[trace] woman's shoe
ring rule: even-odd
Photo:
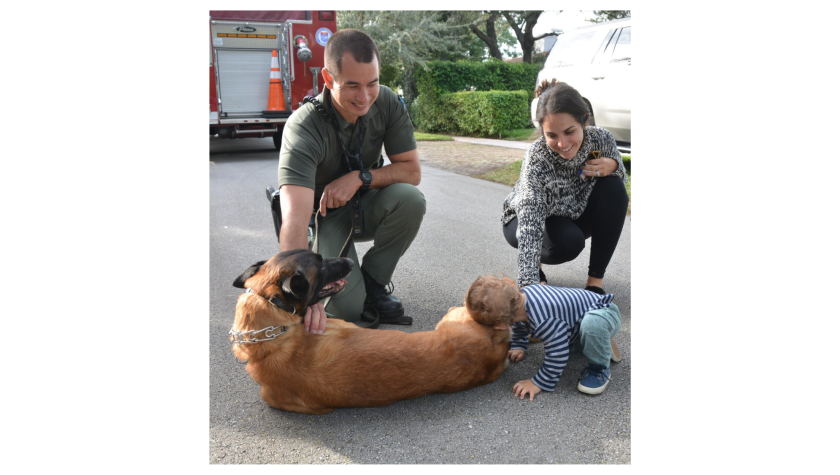
[[[547,285],[547,278],[541,268],[538,269],[539,273],[540,284],[544,284]]]
[[[584,290],[590,291],[601,295],[606,295],[606,293],[601,287],[593,286],[586,286]]]

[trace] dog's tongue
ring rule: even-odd
[[[340,289],[339,290],[343,288],[343,286],[348,282],[344,279],[342,279],[332,282],[324,287],[321,292],[324,293],[325,291],[328,292],[336,288]]]

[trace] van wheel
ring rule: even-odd
[[[589,111],[589,117],[585,126],[596,126],[595,117],[591,104],[588,99],[584,98],[583,99],[587,106]]]
[[[273,142],[276,149],[280,151],[282,138],[282,133],[283,132],[279,131],[275,133],[274,133],[272,139],[273,137]]]

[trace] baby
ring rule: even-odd
[[[480,323],[493,326],[512,325],[512,339],[508,357],[514,362],[522,359],[527,348],[529,334],[543,341],[546,355],[542,367],[532,379],[517,382],[513,388],[515,395],[522,399],[529,394],[531,401],[540,391],[553,391],[558,380],[567,363],[570,347],[581,350],[589,363],[581,374],[578,390],[588,394],[599,394],[604,391],[609,381],[610,372],[609,368],[610,360],[619,361],[620,357],[612,351],[611,339],[620,329],[621,317],[617,306],[612,303],[613,294],[602,295],[581,289],[563,288],[545,285],[529,285],[517,291],[516,284],[510,279],[486,275],[478,278],[470,287],[465,298],[465,306],[473,319]]]

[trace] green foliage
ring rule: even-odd
[[[380,68],[380,76],[379,80],[380,84],[388,86],[392,89],[396,90],[398,86],[396,83],[398,77],[400,73],[399,69],[393,64],[383,64]]]
[[[365,32],[373,38],[379,49],[381,61],[380,82],[395,90],[402,89],[406,105],[410,106],[418,94],[414,71],[428,60],[468,60],[479,61],[486,56],[483,44],[469,29],[469,23],[479,12],[394,10],[380,11],[346,11],[337,11],[337,29],[355,28]]]
[[[382,65],[393,64],[399,67],[407,66],[430,59],[443,57],[448,58],[465,58],[469,52],[463,45],[471,43],[471,37],[467,27],[450,20],[442,12],[430,11],[387,10],[389,11],[337,11],[337,25],[339,29],[355,28],[365,32],[373,38],[379,50]]]
[[[595,23],[599,23],[612,20],[624,18],[630,18],[631,10],[619,11],[614,11],[601,10],[591,12],[597,16],[586,20],[587,21]]]
[[[436,60],[455,61],[460,59],[478,61],[487,59],[486,45],[476,36],[470,31],[469,24],[476,21],[476,17],[481,15],[481,12],[469,11],[437,11],[437,20],[446,24],[452,27],[454,32],[459,33],[459,47],[450,50],[449,54],[439,54],[433,57],[427,57],[426,60]]]
[[[543,52],[539,53],[535,53],[532,58],[532,63],[540,66],[540,69],[542,69],[547,60],[548,54],[547,52]]]
[[[416,72],[417,89],[419,94],[436,97],[442,94],[471,90],[482,91],[496,90],[501,91],[524,91],[533,93],[541,66],[533,64],[521,63],[507,63],[500,61],[493,60],[481,63],[465,61],[450,62],[446,61],[428,61],[424,68],[419,68]]]
[[[503,58],[512,58],[521,56],[521,52],[517,51],[517,47],[519,43],[516,36],[507,23],[504,17],[499,17],[496,28],[497,34],[497,41],[500,49],[503,54]]]
[[[455,122],[460,132],[469,135],[497,135],[503,130],[524,127],[528,122],[528,94],[524,91],[477,91],[473,92],[460,92],[449,95],[450,103],[455,111]]]
[[[549,33],[534,37],[533,30],[544,11],[473,11],[471,12],[457,12],[460,19],[468,24],[470,29],[487,47],[489,56],[500,60],[504,57],[513,57],[521,54],[523,62],[532,64],[535,41],[553,33]]]
[[[425,131],[433,132],[440,131],[450,131],[449,127],[453,119],[452,115],[452,111],[445,108],[442,101],[431,96],[420,94],[413,102],[409,108],[409,115],[415,127]]]
[[[528,125],[530,116],[529,101],[530,95],[525,91],[472,91],[444,94],[437,97],[429,95],[420,95],[413,105],[413,121],[420,129],[428,131],[440,131],[477,136],[497,136],[504,130],[523,128]]]
[[[406,103],[406,107],[411,121],[413,126],[417,131],[418,127],[418,105],[417,101],[421,99],[418,97],[410,103]]]
[[[465,61],[430,61],[422,68],[418,68],[414,76],[419,96],[410,108],[410,115],[414,124],[422,130],[435,131],[445,131],[470,135],[495,136],[504,130],[523,128],[529,126],[530,104],[540,66],[526,63],[507,63],[495,60],[481,63]]]

